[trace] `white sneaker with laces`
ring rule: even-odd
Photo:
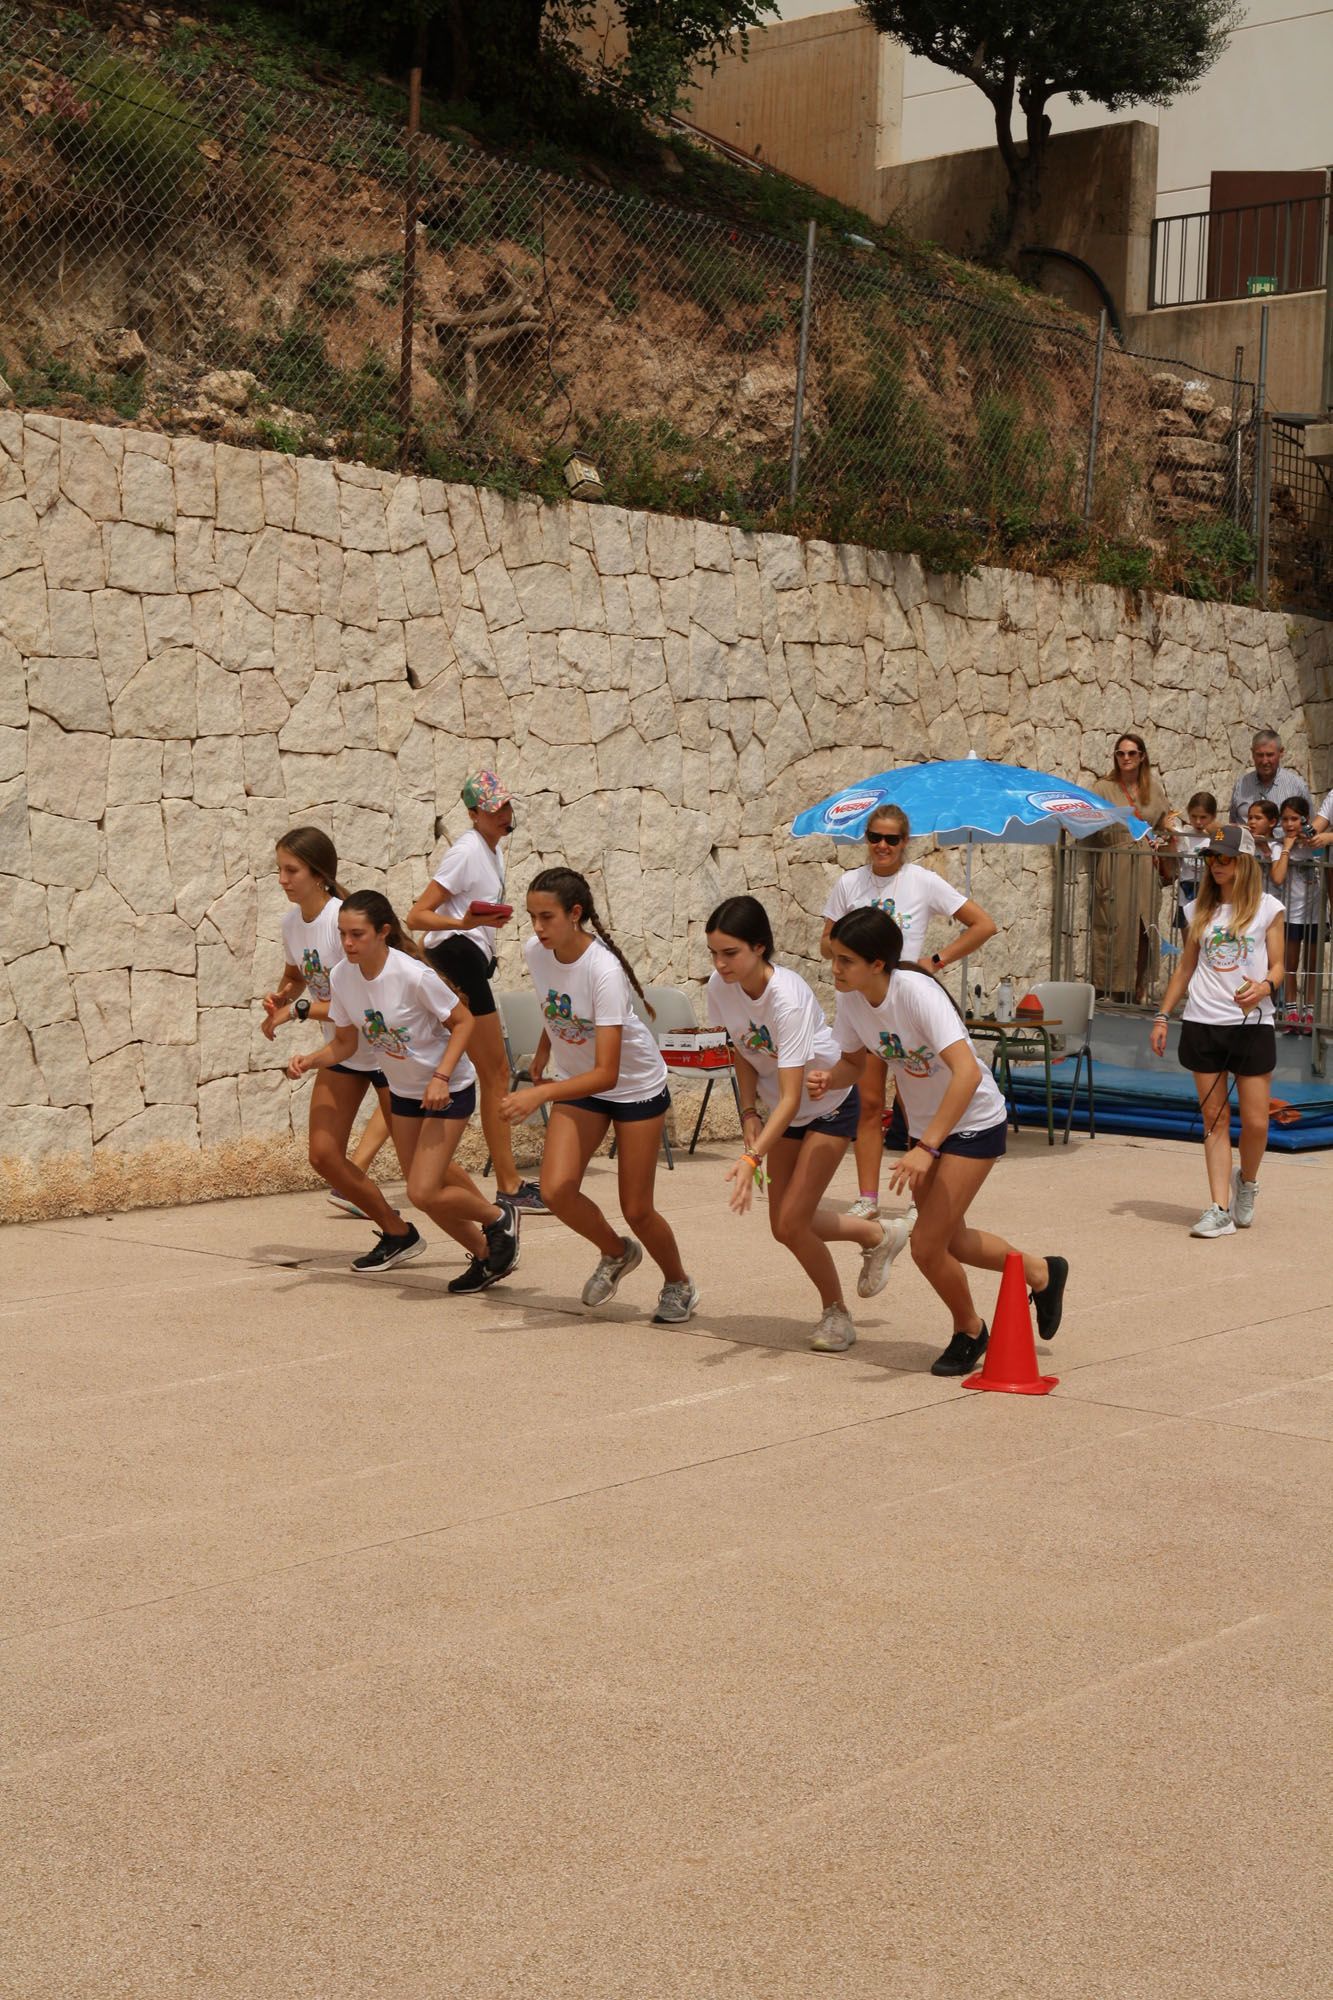
[[[1190,1232],[1193,1237],[1209,1238],[1227,1236],[1235,1233],[1236,1224],[1229,1210],[1214,1202],[1205,1210]]]
[[[903,1216],[881,1221],[882,1237],[878,1244],[862,1252],[862,1267],[857,1284],[858,1297],[869,1298],[877,1295],[886,1287],[892,1263],[909,1241],[911,1230],[909,1222]]]
[[[851,1217],[857,1219],[878,1219],[879,1213],[878,1198],[863,1194],[851,1207],[848,1212]]]
[[[667,1282],[663,1285],[653,1319],[653,1324],[678,1324],[687,1322],[697,1309],[700,1301],[700,1291],[693,1281],[687,1277],[684,1281]]]
[[[1238,1167],[1233,1175],[1231,1212],[1236,1229],[1248,1228],[1252,1226],[1259,1182],[1246,1182],[1242,1177],[1241,1171]]]
[[[582,1291],[582,1302],[585,1307],[597,1307],[605,1304],[613,1297],[622,1279],[640,1265],[643,1259],[643,1250],[636,1240],[626,1234],[624,1239],[625,1249],[619,1258],[603,1256]]]
[[[834,1305],[826,1308],[817,1324],[811,1343],[811,1351],[818,1353],[841,1353],[847,1351],[856,1341],[856,1329],[844,1307]]]

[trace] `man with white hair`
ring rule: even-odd
[[[1237,778],[1231,794],[1229,817],[1232,823],[1245,824],[1249,807],[1257,801],[1267,799],[1280,808],[1285,799],[1296,797],[1309,798],[1309,787],[1301,777],[1282,763],[1284,746],[1277,732],[1270,728],[1258,730],[1252,740],[1252,766]]]

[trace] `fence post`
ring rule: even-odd
[[[1239,404],[1241,398],[1245,349],[1241,344],[1234,349],[1232,410],[1233,466],[1233,495],[1232,508],[1234,524],[1239,528],[1241,507],[1242,475],[1242,429],[1239,418]]]
[[[1095,354],[1084,494],[1084,525],[1091,525],[1095,488],[1095,477],[1108,314],[1103,307],[1099,317]]]
[[[1269,307],[1261,307],[1259,356],[1253,417],[1254,439],[1252,461],[1252,517],[1251,530],[1256,552],[1252,579],[1261,590],[1261,602],[1267,574],[1268,507],[1265,416],[1269,321]]]
[[[426,37],[425,21],[419,19],[409,85],[409,105],[406,138],[406,173],[404,203],[404,239],[402,274],[400,363],[397,390],[400,468],[406,466],[410,451],[413,406],[412,387],[416,278],[416,240],[419,197],[418,163],[421,89]]]
[[[796,504],[800,475],[801,440],[807,369],[816,233],[816,224],[813,219],[808,223],[806,246],[792,438],[789,483],[789,503],[793,508]]]

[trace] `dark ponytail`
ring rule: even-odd
[[[603,924],[596,911],[590,887],[586,879],[574,870],[564,867],[553,867],[542,871],[529,883],[529,893],[550,894],[567,916],[578,909],[581,922],[586,922],[623,968],[635,993],[643,1003],[650,1017],[655,1018],[636,973]]]
[[[311,826],[301,826],[289,830],[275,844],[276,850],[285,851],[301,862],[322,880],[328,893],[341,900],[345,898],[345,892],[337,879],[338,860],[335,846],[329,835],[321,829]]]
[[[416,944],[404,930],[396,913],[387,898],[380,891],[362,890],[343,897],[342,910],[349,913],[364,914],[377,932],[388,930],[388,946],[418,960],[421,954]]]
[[[889,978],[898,971],[909,971],[934,979],[934,974],[926,967],[902,957],[903,935],[899,924],[884,911],[871,907],[862,907],[848,912],[831,925],[829,937],[868,963],[881,962]],[[961,1012],[946,989],[941,988],[957,1012]]]
[[[775,948],[772,926],[766,909],[754,896],[738,895],[726,899],[713,910],[705,925],[706,934],[721,932],[760,951],[765,961],[771,963]]]

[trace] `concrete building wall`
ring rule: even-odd
[[[1322,291],[1255,299],[1167,308],[1128,315],[1125,323],[1126,343],[1132,349],[1167,360],[1184,360],[1223,376],[1231,374],[1236,347],[1244,347],[1243,375],[1255,380],[1259,357],[1261,308],[1269,307],[1269,334],[1266,401],[1270,409],[1312,415],[1320,409],[1326,299]]]
[[[751,890],[771,906],[782,951],[828,990],[816,947],[836,850],[788,836],[797,809],[849,781],[923,757],[987,754],[1079,779],[1104,771],[1117,732],[1142,727],[1173,799],[1230,783],[1256,722],[1280,721],[1293,760],[1329,783],[1331,627],[1262,613],[990,570],[965,579],[924,575],[917,560],[585,504],[557,508],[436,481],[10,411],[0,418],[0,1220],[295,1185],[303,1180],[306,1089],[286,1080],[282,1065],[315,1029],[262,1038],[258,1003],[283,963],[272,843],[291,824],[313,821],[333,833],[347,885],[383,887],[401,910],[424,884],[440,843],[466,826],[458,792],[470,769],[497,766],[521,802],[508,868],[515,903],[538,866],[562,859],[587,872],[609,924],[645,978],[696,983],[709,971],[702,924],[720,895]],[[974,890],[1005,931],[990,976],[1030,981],[1048,965],[1050,856],[1033,848],[978,852]],[[517,924],[501,956],[501,986],[521,982]],[[922,855],[957,880],[959,858]]]

